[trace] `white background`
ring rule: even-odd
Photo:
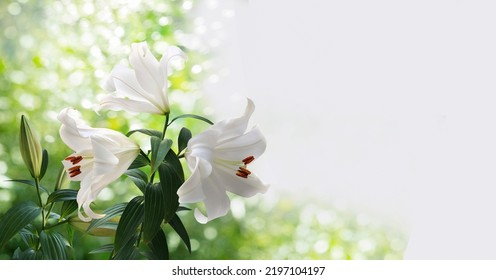
[[[369,211],[410,230],[411,236],[405,257],[416,259],[473,259],[496,258],[496,25],[496,1],[320,1],[252,0],[248,1],[208,1],[209,10],[215,10],[207,20],[213,30],[224,24],[218,44],[224,70],[220,81],[207,87],[207,94],[220,117],[239,116],[245,107],[245,97],[251,97],[257,106],[253,119],[266,133],[269,148],[254,168],[261,177],[271,184],[273,191],[326,199],[333,203],[341,200],[362,211]]]

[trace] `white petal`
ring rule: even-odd
[[[178,190],[177,193],[179,197],[179,203],[191,203],[200,201],[205,198],[201,185],[201,176],[199,166],[200,161],[195,158],[194,157],[195,165],[190,176],[182,185]]]
[[[90,127],[85,125],[77,117],[78,112],[75,110],[70,108],[66,108],[59,113],[58,118],[62,124],[59,133],[64,143],[68,146],[74,151],[89,150],[91,149],[91,141],[85,137],[82,136],[80,132],[80,128],[86,129]]]
[[[242,160],[249,156],[253,156],[256,158],[263,154],[266,148],[266,141],[264,136],[258,127],[254,127],[253,129],[242,135],[228,140],[218,145],[215,150],[215,157],[231,161]]]
[[[265,193],[269,186],[263,183],[254,173],[250,174],[247,178],[240,177],[236,175],[236,170],[227,168],[224,166],[217,166],[214,170],[211,175],[212,180],[217,181],[224,189],[240,196],[247,197],[251,197],[258,193]]]
[[[152,104],[148,102],[128,99],[107,95],[100,99],[100,106],[98,109],[124,110],[132,112],[141,113],[164,114],[161,110]]]
[[[209,178],[204,181],[204,187],[203,187],[206,197],[203,202],[204,202],[207,215],[203,215],[199,210],[195,209],[195,217],[199,223],[205,223],[219,217],[226,215],[230,208],[230,201],[224,189],[220,188],[217,182]]]
[[[165,97],[164,84],[167,76],[164,76],[159,63],[150,51],[146,42],[132,44],[132,52],[129,59],[132,66],[134,68],[136,77],[139,84],[146,92],[153,96],[153,100],[163,106],[162,109],[166,109],[168,107],[168,103],[166,103]]]
[[[222,121],[213,125],[211,128],[216,129],[222,132],[222,133],[218,141],[223,142],[231,138],[237,137],[241,135],[246,131],[249,120],[254,111],[255,107],[253,102],[251,99],[247,99],[247,105],[243,116],[236,118]]]

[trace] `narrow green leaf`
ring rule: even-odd
[[[6,180],[12,182],[16,182],[29,185],[35,187],[36,189],[36,184],[33,180],[17,179],[14,179],[10,180]],[[40,185],[40,189],[46,192],[47,193],[49,193],[47,189]]]
[[[150,161],[148,158],[141,154],[140,153],[137,157],[129,167],[128,170],[139,168],[149,165]]]
[[[156,130],[144,129],[136,129],[138,130],[133,130],[128,132],[128,133],[125,135],[129,137],[131,135],[137,132],[139,132],[146,135],[150,136],[154,136],[160,138],[162,138],[162,132]]]
[[[146,174],[146,173],[139,169],[130,169],[125,172],[125,173],[144,194],[146,187],[146,186],[148,182],[148,178]]]
[[[189,253],[191,253],[191,246],[189,236],[182,222],[178,216],[176,215],[174,215],[170,221],[169,222],[169,223],[174,230],[181,238],[188,249]]]
[[[188,129],[184,127],[180,130],[180,132],[178,138],[178,153],[179,153],[184,150],[187,146],[189,140],[191,139],[192,135],[191,131]]]
[[[179,206],[177,210],[177,212],[184,211],[191,211],[191,209],[187,207],[181,206]]]
[[[191,118],[203,121],[211,125],[213,125],[213,122],[212,122],[206,118],[197,115],[191,114],[185,114],[176,117],[170,121],[170,124],[177,120],[177,119],[186,118]]]
[[[144,196],[139,196],[132,199],[127,205],[122,215],[117,228],[114,245],[115,247],[115,254],[118,254],[119,250],[121,250],[129,240],[134,237],[139,226],[143,222],[144,214],[144,206],[143,208]]]
[[[165,207],[165,202],[163,194],[162,186],[159,184],[150,184],[146,187],[145,194],[145,200],[144,213],[143,234],[144,242],[147,243],[153,239],[155,235],[160,229],[161,224],[164,219]]]
[[[107,244],[100,247],[89,252],[89,254],[106,253],[112,252],[114,248],[114,245],[112,244]]]
[[[36,248],[36,247],[38,243],[38,237],[35,233],[36,229],[35,231],[34,227],[30,224],[20,230],[19,234],[21,238],[21,239],[25,244],[26,247],[32,248]]]
[[[168,246],[167,243],[166,236],[163,231],[163,230],[160,229],[152,240],[148,245],[152,252],[152,258],[150,259],[161,260],[168,260],[169,258]]]
[[[117,251],[115,249],[111,259],[116,260],[131,260],[136,259],[139,254],[137,250],[136,246],[134,246],[137,240],[137,235],[132,235],[129,239],[122,247],[121,249]]]
[[[164,159],[169,151],[172,145],[172,140],[168,139],[161,140],[160,138],[156,137],[151,137],[151,152],[152,150],[151,159],[151,172],[154,173],[157,169],[158,167]]]
[[[128,203],[126,201],[125,203],[121,203],[114,205],[103,212],[105,215],[104,217],[100,219],[96,219],[92,220],[86,231],[90,231],[95,228],[98,228],[108,223],[109,220],[117,216],[122,214],[126,208],[126,207]]]
[[[184,174],[181,163],[174,152],[170,150],[166,157],[164,161],[159,168],[160,183],[163,189],[165,203],[166,207],[164,216],[165,222],[168,222],[176,212],[179,206],[177,191],[184,182]]]
[[[23,228],[33,221],[41,212],[41,208],[37,206],[32,202],[25,202],[18,204],[5,213],[0,222],[0,248],[17,233]]]
[[[63,219],[64,218],[68,216],[78,209],[78,205],[76,200],[67,200],[65,201],[64,201],[61,207],[61,211],[60,215]]]
[[[36,260],[37,258],[37,254],[35,250],[31,248],[25,249],[27,250],[22,251],[21,248],[17,248],[14,252],[14,253],[12,257],[13,260]]]
[[[59,190],[52,192],[49,196],[47,200],[47,204],[54,202],[65,201],[72,200],[76,200],[78,191],[77,190],[67,189],[59,189]]]
[[[44,176],[46,172],[48,165],[48,153],[46,149],[43,149],[42,154],[42,159],[40,173],[40,179],[39,177],[40,181]]]
[[[59,233],[55,231],[42,231],[40,234],[40,239],[41,251],[43,255],[43,259],[54,260],[64,260],[68,259],[67,248],[69,245],[68,241]]]

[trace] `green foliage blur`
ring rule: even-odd
[[[197,1],[183,0],[160,1],[156,0],[126,1],[110,0],[76,1],[60,0],[7,0],[0,3],[0,216],[17,203],[28,200],[36,201],[35,192],[28,186],[8,182],[9,179],[29,179],[29,172],[24,166],[19,149],[19,128],[21,115],[27,116],[33,129],[41,136],[41,146],[49,152],[49,166],[44,181],[54,184],[63,158],[72,152],[61,141],[58,135],[59,123],[56,116],[64,107],[75,107],[93,127],[106,127],[123,132],[138,128],[161,129],[163,119],[146,114],[132,115],[123,112],[94,112],[93,105],[98,103],[97,96],[105,92],[99,86],[117,63],[127,63],[131,42],[147,41],[152,52],[158,57],[168,44],[182,46],[189,58],[182,67],[178,67],[169,78],[171,85],[169,97],[173,114],[202,112],[201,85],[211,64],[208,48],[194,37],[192,11],[197,6]],[[189,253],[177,235],[169,228],[168,240],[172,259],[401,259],[405,244],[405,236],[401,231],[378,224],[361,214],[353,214],[325,204],[298,202],[284,196],[258,197],[247,199],[233,197],[231,214],[204,225],[198,224],[189,210],[180,213],[192,241],[192,254]],[[111,242],[111,237],[96,237],[68,226],[64,230],[73,237],[73,259],[108,259],[107,253],[89,254],[90,251]],[[127,201],[140,192],[130,181],[122,179],[103,191],[94,207],[99,212],[115,204]],[[183,124],[192,129],[193,135],[207,127],[204,123],[193,120],[183,120],[167,132],[175,136]],[[0,259],[9,259],[15,247],[9,244],[0,251]],[[191,71],[195,67],[206,71]],[[71,183],[71,188],[77,189],[77,184]]]

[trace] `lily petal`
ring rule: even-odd
[[[203,200],[207,216],[197,209],[194,210],[195,217],[199,223],[205,223],[219,217],[226,215],[230,208],[230,201],[224,189],[220,188],[217,184],[216,180],[207,179],[204,183],[204,191],[206,198]]]

